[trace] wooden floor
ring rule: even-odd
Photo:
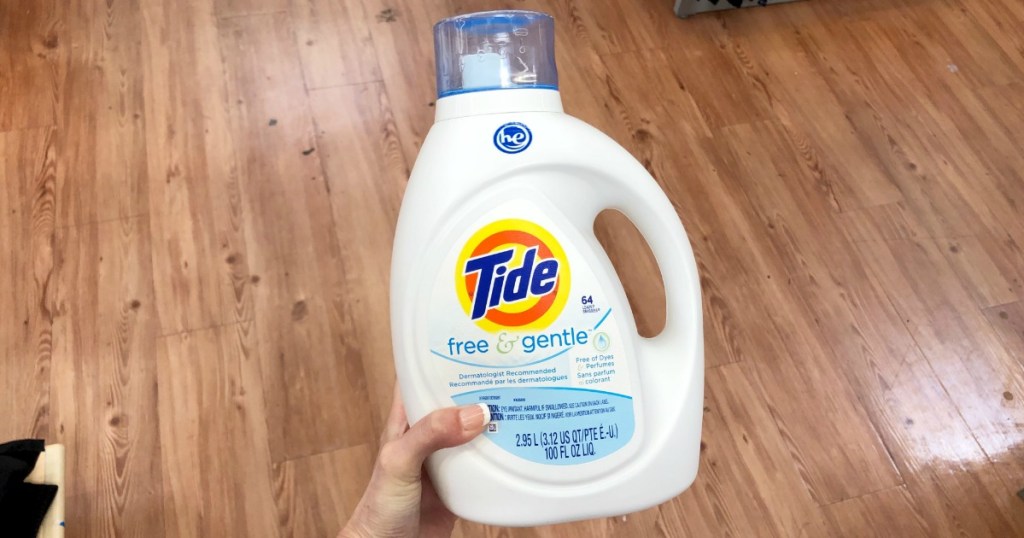
[[[387,301],[390,242],[405,181],[434,112],[431,24],[446,15],[497,6],[542,9],[556,16],[562,95],[569,112],[601,128],[632,151],[662,183],[687,228],[702,270],[707,356],[703,457],[696,485],[673,501],[638,514],[557,527],[509,531],[459,523],[460,536],[868,536],[1024,536],[1024,347],[1024,4],[1016,0],[818,0],[676,20],[668,0],[597,1],[241,0],[2,0],[0,15],[0,439],[36,436],[67,445],[67,521],[69,536],[326,536],[338,531],[367,481],[393,380]],[[603,226],[614,254],[632,272],[645,265],[627,231]],[[657,286],[634,278],[630,290],[637,302],[657,304]],[[660,311],[645,307],[637,315],[647,333],[658,325]]]

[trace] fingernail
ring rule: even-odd
[[[471,405],[460,408],[459,417],[464,431],[474,431],[479,430],[490,421],[490,414],[488,405],[481,403],[479,404]]]

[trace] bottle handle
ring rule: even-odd
[[[666,313],[664,329],[658,336],[641,339],[644,355],[650,357],[678,356],[690,344],[702,341],[702,319],[700,286],[692,249],[673,206],[655,182],[645,173],[643,178],[634,178],[623,195],[607,201],[605,209],[617,209],[633,222],[651,248],[661,274],[666,296]]]
[[[664,285],[666,300],[665,324],[661,333],[648,339],[637,334],[638,373],[644,387],[645,399],[654,405],[645,406],[644,413],[648,427],[654,428],[648,440],[655,443],[672,443],[673,438],[676,425],[697,424],[698,432],[702,417],[704,358],[701,292],[697,267],[690,243],[673,206],[656,182],[639,163],[634,163],[633,170],[619,177],[617,194],[603,199],[602,209],[616,209],[631,220],[648,243],[655,257]],[[682,405],[665,407],[658,403],[677,401],[682,396]],[[688,463],[696,473],[696,450]],[[680,390],[685,387],[691,388],[680,395]]]

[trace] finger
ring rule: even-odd
[[[423,463],[430,454],[439,449],[457,446],[466,443],[481,433],[491,416],[486,404],[474,404],[455,408],[448,408],[436,410],[416,423],[401,437],[385,445],[382,449],[379,461],[382,469],[388,476],[406,483],[415,481],[419,479]]]
[[[408,421],[401,395],[400,388],[396,380],[394,387],[392,405],[381,439],[382,444],[396,439],[408,429]]]

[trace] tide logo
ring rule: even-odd
[[[493,141],[496,147],[501,151],[508,154],[515,154],[523,151],[529,146],[532,141],[532,133],[526,125],[518,122],[509,122],[499,127],[494,134]]]
[[[485,226],[472,235],[459,254],[455,269],[455,285],[457,296],[466,314],[482,328],[490,332],[506,330],[541,330],[553,323],[565,306],[570,290],[570,270],[566,255],[554,237],[539,225],[522,219],[504,219]]]

